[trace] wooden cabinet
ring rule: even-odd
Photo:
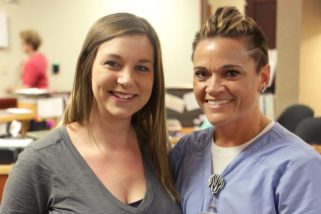
[[[266,36],[268,41],[268,45],[269,49],[275,49],[276,47],[276,28],[277,8],[277,4],[276,0],[247,0],[245,11],[246,16],[248,16],[254,19],[259,25],[263,30]]]

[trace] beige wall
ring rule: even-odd
[[[14,84],[16,84],[19,78],[18,71],[19,65],[25,56],[20,49],[20,40],[18,36],[20,31],[27,28],[32,28],[38,30],[44,41],[41,51],[45,53],[51,63],[56,62],[60,64],[61,72],[57,75],[52,75],[50,66],[50,84],[51,88],[59,90],[67,90],[71,89],[77,56],[85,36],[90,27],[96,19],[104,15],[115,12],[131,12],[148,19],[155,28],[159,35],[162,44],[164,61],[165,75],[165,81],[168,86],[192,84],[192,65],[190,59],[192,41],[195,33],[198,30],[200,21],[200,6],[198,0],[190,1],[187,5],[185,0],[134,0],[54,0],[29,0],[17,1],[17,4],[8,4],[1,0],[0,3],[0,11],[4,12],[8,15],[9,23],[9,48],[0,50],[0,96],[4,96],[4,89]]]
[[[276,82],[276,112],[278,116],[288,105],[299,103],[306,104],[314,109],[316,116],[321,116],[321,86],[320,82],[321,78],[321,27],[321,0],[283,0],[277,2],[277,40],[278,58]]]
[[[316,116],[321,116],[321,0],[309,0],[307,1],[302,1],[302,6],[303,10],[302,19],[301,29],[302,35],[301,41],[300,72],[300,79],[299,83],[300,87],[299,96],[299,102],[304,103],[312,107],[315,111]]]
[[[299,86],[300,51],[301,31],[302,3],[302,0],[284,0],[280,1],[277,1],[277,41],[278,59],[276,70],[276,95],[275,99],[276,115],[277,116],[288,106],[298,102]]]

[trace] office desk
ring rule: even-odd
[[[311,144],[311,145],[315,150],[321,154],[321,145],[315,144]]]
[[[1,204],[2,197],[4,186],[8,177],[8,175],[12,167],[12,165],[0,165],[0,202]]]
[[[33,113],[16,114],[9,113],[5,110],[0,110],[0,123],[4,123],[14,121],[12,120],[27,121],[31,120],[35,118],[35,114]]]
[[[10,113],[9,113],[5,110],[0,110],[0,123],[5,123],[10,122],[14,120],[17,120],[22,122],[22,128],[21,132],[22,136],[25,136],[26,133],[29,128],[29,122],[37,116],[33,113],[16,114]]]
[[[184,127],[180,132],[180,134],[185,135],[192,133],[195,129],[196,128],[190,127]],[[170,142],[173,147],[178,141],[179,141],[180,137],[170,137]]]

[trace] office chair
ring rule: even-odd
[[[316,117],[318,118],[307,118],[301,121],[298,125],[295,131],[295,134],[302,138],[305,141],[310,144],[317,144],[321,145],[321,117]]]
[[[313,117],[314,115],[314,111],[308,106],[300,104],[296,104],[291,106],[290,106],[284,110],[277,120],[277,122],[278,122],[290,131],[294,133],[297,126],[303,119]]]

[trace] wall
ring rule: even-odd
[[[215,11],[218,7],[227,6],[234,6],[238,8],[238,10],[244,14],[245,12],[246,0],[208,0],[209,2],[212,6],[212,10]]]
[[[320,53],[321,47],[321,0],[310,0],[308,1],[302,1],[302,6],[303,10],[301,26],[302,37],[301,37],[300,74],[300,81],[299,102],[304,103],[312,107],[315,111],[316,116],[321,116],[321,87],[320,83],[321,79],[321,51]]]
[[[300,62],[300,52],[301,30],[302,4],[302,0],[283,0],[281,1],[277,1],[277,44],[278,56],[276,70],[276,95],[275,99],[276,115],[277,116],[288,106],[292,104],[297,103],[299,98],[299,84]]]
[[[5,96],[4,89],[18,82],[19,76],[19,66],[25,57],[20,48],[19,32],[27,28],[32,28],[37,30],[43,38],[44,42],[40,50],[46,54],[51,63],[56,62],[60,64],[61,72],[57,75],[51,74],[51,65],[49,70],[50,74],[50,87],[57,90],[70,90],[72,84],[76,60],[85,36],[93,22],[101,16],[115,12],[130,12],[146,18],[155,28],[159,35],[162,44],[163,52],[166,86],[191,85],[192,81],[192,65],[190,59],[192,41],[195,33],[198,30],[200,21],[200,6],[198,0],[189,1],[188,4],[183,0],[164,0],[160,1],[156,0],[80,0],[82,1],[74,0],[19,0],[17,4],[8,4],[4,1],[0,1],[0,10],[5,12],[8,16],[9,22],[9,48],[5,49],[0,49],[0,96]]]
[[[276,82],[276,111],[278,116],[286,107],[292,104],[301,103],[309,106],[313,108],[315,112],[315,116],[321,116],[321,88],[320,84],[321,76],[321,63],[320,65],[321,56],[320,52],[321,48],[321,0],[283,0],[277,2],[277,40],[278,58]]]

